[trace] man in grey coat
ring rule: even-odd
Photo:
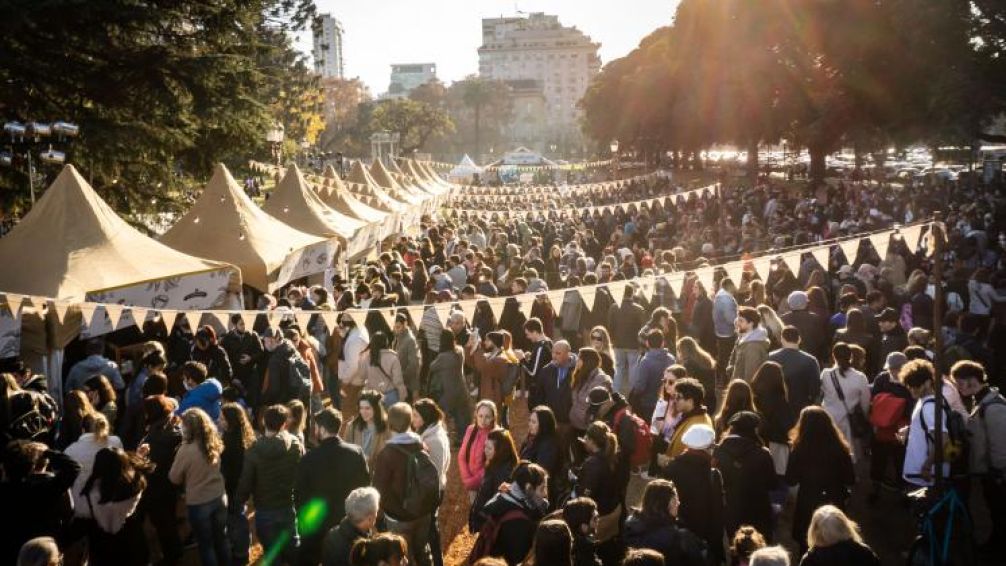
[[[409,326],[406,314],[398,313],[395,317],[393,332],[394,336],[393,348],[398,356],[402,369],[403,379],[408,390],[410,399],[416,399],[419,392],[419,376],[422,359],[414,334]]]

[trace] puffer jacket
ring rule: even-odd
[[[587,415],[589,410],[590,405],[588,399],[589,393],[594,387],[603,386],[610,390],[613,384],[612,379],[599,368],[595,368],[587,377],[582,384],[575,388],[571,391],[573,398],[569,418],[570,425],[579,430],[585,430],[589,424]]]
[[[298,465],[303,454],[303,447],[297,437],[285,431],[281,431],[273,436],[260,437],[247,451],[241,477],[238,484],[237,495],[239,501],[244,502],[254,496],[256,509],[285,509],[294,507],[294,489]]]

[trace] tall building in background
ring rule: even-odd
[[[343,28],[340,22],[330,14],[321,14],[313,30],[313,55],[315,71],[324,78],[344,78],[343,43]]]
[[[416,63],[412,64],[391,64],[391,75],[389,88],[383,98],[405,98],[415,88],[437,78],[435,63]]]
[[[599,72],[601,64],[598,52],[600,45],[575,27],[562,26],[557,15],[532,13],[525,17],[486,18],[482,20],[482,45],[478,50],[480,76],[489,80],[514,81],[533,80],[540,84],[544,95],[547,120],[543,140],[522,140],[528,144],[541,147],[557,143],[564,153],[570,153],[582,146],[582,136],[579,126],[580,113],[576,106],[586,90],[592,78]]]

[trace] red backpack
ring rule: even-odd
[[[630,456],[630,465],[634,468],[648,465],[651,458],[652,439],[650,426],[639,417],[629,412],[626,407],[621,409],[615,414],[613,422],[615,430],[618,430],[624,417],[628,417],[632,420],[635,444],[632,454]]]
[[[497,517],[490,517],[483,524],[466,562],[468,566],[474,565],[480,559],[484,557],[492,556],[492,552],[501,529],[504,523],[514,520],[529,520],[528,515],[519,509],[512,509]]]
[[[888,392],[882,392],[873,397],[871,404],[869,419],[875,430],[875,439],[881,442],[890,443],[895,442],[898,430],[909,423],[909,419],[905,415],[908,400]]]

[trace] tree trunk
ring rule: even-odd
[[[812,183],[819,183],[823,182],[826,174],[826,149],[822,146],[813,145],[808,147],[810,158],[809,176]]]
[[[757,181],[759,170],[759,157],[758,153],[759,147],[758,139],[751,139],[747,145],[747,170],[748,176],[751,181]]]

